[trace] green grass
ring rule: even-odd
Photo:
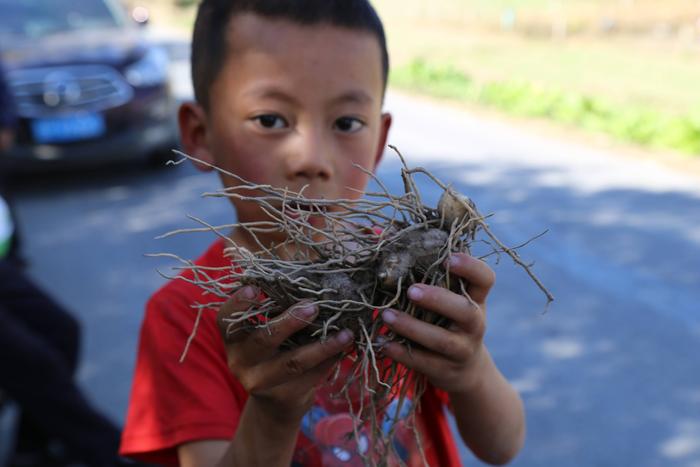
[[[621,140],[652,148],[671,150],[693,155],[700,155],[700,114],[675,114],[640,105],[627,105],[608,101],[602,98],[534,84],[525,80],[514,79],[491,81],[479,81],[453,66],[417,59],[395,70],[391,77],[392,85],[438,97],[447,98],[493,107],[513,115],[528,117],[545,118],[593,131],[607,134]]]

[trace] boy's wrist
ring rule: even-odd
[[[448,392],[450,399],[464,397],[470,397],[480,392],[486,385],[490,369],[493,365],[490,355],[483,342],[480,348],[475,355],[476,361],[465,371],[463,384],[457,389]]]
[[[294,409],[284,405],[275,402],[267,398],[250,395],[247,403],[252,411],[257,417],[261,417],[262,421],[269,422],[277,426],[287,429],[299,427],[304,416],[308,410],[305,406]]]
[[[243,466],[286,466],[290,465],[301,424],[301,417],[287,413],[275,404],[258,396],[249,395],[238,425],[235,435],[229,448],[227,460],[220,465]]]

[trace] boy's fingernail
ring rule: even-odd
[[[461,263],[461,259],[457,256],[455,255],[453,255],[449,257],[448,261],[449,267],[459,267]]]
[[[252,286],[245,286],[241,291],[242,297],[245,299],[250,299],[248,300],[255,298],[257,294],[255,290]]]
[[[385,322],[391,324],[395,322],[397,318],[397,316],[395,312],[391,310],[386,310],[382,312],[382,317]]]
[[[347,330],[342,330],[338,335],[338,340],[342,345],[346,345],[350,343],[352,341],[353,335],[351,331]]]
[[[417,286],[418,285],[414,285],[410,287],[408,291],[408,295],[411,300],[419,300],[423,298],[424,294],[424,292],[421,287]]]
[[[302,317],[306,318],[310,318],[314,316],[316,313],[317,309],[315,305],[308,304],[310,305],[306,305],[299,309],[299,313]]]

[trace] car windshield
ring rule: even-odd
[[[102,0],[0,0],[0,42],[4,39],[26,39],[37,38],[51,34],[89,29],[121,26],[124,21],[122,14],[115,6]]]

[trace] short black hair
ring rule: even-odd
[[[384,29],[380,18],[368,0],[202,0],[199,6],[193,34],[192,45],[191,70],[195,96],[198,103],[209,110],[209,89],[222,69],[227,51],[227,27],[235,16],[247,13],[252,13],[268,19],[284,19],[300,25],[311,25],[326,24],[369,32],[377,37],[380,47],[383,71],[384,87],[386,87],[389,69],[389,60]]]

